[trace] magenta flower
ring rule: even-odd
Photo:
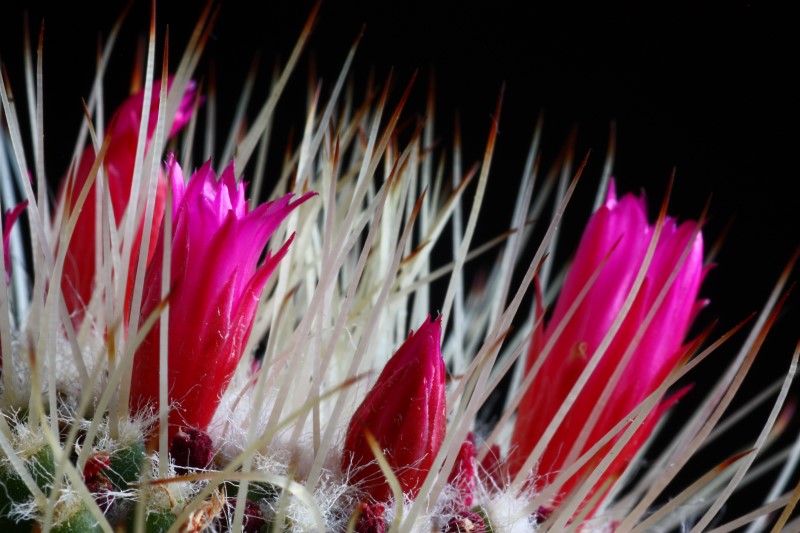
[[[130,199],[136,152],[144,96],[144,92],[140,91],[129,98],[121,105],[112,118],[108,134],[111,137],[103,163],[108,179],[108,190],[115,220],[119,224]],[[76,326],[80,323],[93,292],[95,272],[95,228],[96,220],[95,187],[94,183],[78,218],[73,237],[69,244],[64,268],[62,288],[66,304]],[[90,146],[85,149],[80,159],[72,188],[71,209],[86,181],[95,159],[94,149]],[[195,85],[192,81],[188,86],[173,120],[170,136],[178,132],[190,119],[195,98]],[[159,175],[152,228],[157,229],[160,225],[164,211],[166,195],[166,180]],[[153,86],[147,136],[148,146],[155,130],[160,96],[160,81],[156,81]],[[143,228],[140,223],[133,245],[128,284],[132,284]],[[152,258],[156,242],[155,233],[148,248],[148,258]],[[65,191],[62,187],[58,202],[65,202]],[[126,316],[129,308],[126,304]]]
[[[169,312],[169,362],[170,436],[174,435],[181,426],[205,430],[211,419],[242,355],[251,330],[260,295],[269,277],[288,250],[291,238],[273,255],[269,254],[259,267],[259,259],[271,235],[290,212],[314,194],[310,193],[291,203],[292,194],[264,204],[249,213],[242,183],[237,183],[232,164],[227,167],[218,181],[209,162],[197,171],[185,186],[182,171],[172,157],[167,166],[172,179],[174,232],[172,242]],[[134,360],[130,408],[135,411],[158,405],[159,329],[157,325],[148,335],[138,350]],[[155,254],[146,271],[144,299],[140,321],[144,321],[161,301],[161,286],[164,236],[162,232]]]
[[[444,438],[446,423],[445,368],[440,352],[441,320],[428,318],[417,331],[412,333],[387,363],[376,382],[354,414],[347,429],[342,460],[342,469],[351,472],[351,482],[366,490],[377,502],[390,500],[392,492],[365,437],[366,432],[371,433],[378,443],[406,495],[415,498],[430,469]]]
[[[618,200],[612,184],[606,203],[590,219],[550,320],[531,347],[527,364],[529,370],[591,276],[616,244],[600,274],[557,340],[520,404],[513,434],[509,461],[510,473],[516,474],[545,431],[572,387],[618,316],[642,264],[655,228],[648,223],[645,200],[629,194]],[[618,385],[601,410],[588,439],[579,451],[584,453],[657,387],[678,363],[689,326],[700,304],[697,298],[703,275],[703,241],[696,222],[690,221],[677,225],[674,219],[667,218],[643,283],[630,310],[601,361],[546,448],[535,473],[536,487],[549,484],[565,466],[565,461],[608,382],[662,289],[688,247],[688,255],[623,371]],[[657,409],[648,419],[600,483],[617,476],[646,439],[663,409]],[[592,469],[592,461],[562,487],[559,496],[564,497],[578,481]]]

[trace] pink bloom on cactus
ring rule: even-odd
[[[108,134],[110,139],[103,165],[107,174],[108,192],[116,224],[120,223],[130,199],[138,137],[144,99],[144,91],[140,91],[129,98],[120,106],[111,120]],[[92,296],[95,273],[95,229],[96,221],[95,184],[93,184],[78,219],[73,236],[68,246],[62,284],[65,301],[76,326],[82,320],[85,308]],[[83,152],[76,171],[69,208],[73,208],[79,194],[86,182],[95,158],[94,148],[89,146]],[[195,85],[192,81],[187,88],[177,112],[174,116],[169,136],[178,132],[190,119],[195,99]],[[152,228],[157,232],[164,212],[166,196],[166,181],[160,174],[157,185]],[[155,81],[153,87],[149,115],[147,137],[148,147],[155,130],[160,96],[160,81]],[[139,226],[133,245],[128,283],[129,287],[134,278],[143,228],[143,221]],[[152,258],[157,236],[153,233],[148,251],[148,259]],[[63,187],[58,201],[65,202],[65,191]],[[168,85],[173,84],[170,78]]]
[[[167,167],[172,182],[174,231],[172,242],[169,309],[168,380],[170,407],[170,437],[182,426],[205,430],[212,418],[244,350],[251,331],[260,295],[268,279],[289,248],[292,237],[273,255],[269,254],[259,267],[259,259],[271,235],[292,210],[315,194],[310,192],[293,202],[291,193],[248,212],[243,183],[237,183],[231,163],[217,180],[209,161],[194,174],[186,185],[180,167],[171,156]],[[156,324],[138,350],[134,359],[130,408],[135,411],[158,406],[159,328]],[[164,236],[162,232],[154,255],[146,271],[141,323],[151,314],[161,301],[161,288]]]
[[[560,471],[568,466],[565,462],[586,423],[595,423],[579,453],[583,454],[661,384],[681,358],[683,342],[694,316],[699,308],[698,293],[705,271],[703,265],[703,241],[696,222],[688,221],[678,225],[674,219],[667,217],[643,283],[631,307],[604,356],[546,448],[536,468],[535,486],[542,487],[552,482]],[[516,474],[532,451],[619,314],[642,264],[655,229],[648,221],[645,200],[629,194],[618,200],[612,184],[605,204],[590,219],[550,320],[534,337],[527,362],[528,372],[601,262],[612,252],[598,277],[554,344],[521,402],[514,429],[509,464],[511,473]],[[593,409],[647,315],[687,249],[688,254],[623,371],[618,383],[594,421],[589,420]],[[619,475],[647,438],[660,415],[670,403],[669,399],[653,411],[600,481],[598,486]],[[589,473],[596,462],[591,461],[559,490],[559,500],[568,494],[579,480]],[[594,457],[603,457],[602,451]]]
[[[351,482],[358,485],[377,501],[388,501],[392,494],[365,436],[367,431],[373,435],[397,478],[404,493],[412,498],[417,495],[444,440],[446,423],[445,369],[440,350],[441,320],[428,318],[417,331],[412,333],[387,363],[376,382],[354,414],[347,429],[341,467],[351,473]]]

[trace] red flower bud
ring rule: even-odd
[[[345,439],[342,466],[344,470],[351,470],[351,481],[364,489],[377,501],[389,501],[391,492],[365,436],[367,431],[374,436],[406,495],[415,497],[429,471],[444,438],[446,423],[445,369],[440,350],[441,324],[439,319],[432,321],[428,319],[417,331],[413,332],[387,363],[374,385],[351,419]]]
[[[462,444],[449,477],[448,482],[456,488],[459,494],[457,503],[467,511],[472,507],[477,483],[476,474],[476,454],[473,435],[470,433]]]

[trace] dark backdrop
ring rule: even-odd
[[[787,13],[768,12],[761,3],[731,2],[720,8],[630,3],[587,7],[570,2],[555,8],[499,0],[486,6],[454,2],[383,2],[330,0],[324,4],[309,47],[319,75],[331,86],[351,43],[366,24],[353,72],[357,80],[365,80],[372,70],[380,83],[394,66],[395,94],[399,94],[416,69],[421,69],[409,109],[423,114],[425,92],[431,72],[435,76],[438,107],[436,117],[443,143],[451,140],[455,112],[460,114],[468,163],[480,159],[501,85],[506,84],[498,146],[491,177],[490,194],[479,236],[482,241],[504,228],[538,113],[545,113],[544,164],[551,163],[572,130],[577,132],[577,155],[594,150],[578,198],[589,198],[600,173],[611,121],[617,124],[617,158],[614,172],[621,191],[646,190],[654,210],[664,193],[671,171],[677,172],[670,212],[684,218],[697,216],[711,197],[711,217],[705,234],[710,243],[732,219],[732,229],[702,292],[712,300],[700,321],[707,325],[716,316],[728,328],[759,307],[798,242],[795,152],[798,84],[793,81],[798,43]],[[121,8],[98,2],[62,2],[52,7],[45,2],[14,2],[3,12],[0,53],[21,101],[24,80],[20,69],[22,10],[28,8],[35,35],[40,19],[45,18],[45,118],[47,168],[50,178],[62,175],[81,116],[80,98],[89,92],[98,35],[105,35]],[[263,13],[254,11],[251,2],[223,2],[207,54],[216,64],[223,127],[254,53],[261,51],[261,87],[265,86],[275,58],[286,59],[312,6],[310,1],[264,3]],[[784,373],[798,332],[798,300],[795,296],[745,388],[750,392]],[[135,39],[147,29],[149,3],[135,4],[118,44],[107,100],[120,101],[125,94]],[[303,127],[308,52],[279,107],[276,149],[282,150],[289,127]],[[158,20],[161,39],[168,23],[175,62],[202,6],[179,2],[160,2]],[[584,199],[572,206],[565,234],[576,236],[587,213]],[[706,372],[718,372],[724,363],[720,360],[704,366]]]
[[[309,47],[321,77],[330,85],[363,24],[365,29],[353,73],[364,81],[372,68],[380,83],[394,66],[395,94],[399,94],[416,68],[421,71],[408,109],[424,114],[424,97],[431,71],[435,77],[438,97],[437,124],[444,143],[450,140],[454,113],[460,113],[468,160],[480,158],[501,84],[506,87],[491,195],[514,192],[538,112],[545,113],[544,164],[551,162],[571,131],[576,130],[578,157],[593,149],[584,190],[586,194],[599,176],[611,121],[616,121],[618,145],[615,174],[623,191],[646,189],[654,205],[662,198],[671,171],[677,169],[671,212],[683,217],[696,217],[711,196],[710,239],[732,218],[732,233],[707,287],[716,301],[721,291],[736,293],[730,304],[739,308],[744,296],[762,296],[798,241],[794,212],[796,172],[791,134],[798,84],[792,81],[792,34],[787,13],[765,12],[763,6],[734,1],[722,9],[621,5],[585,7],[571,2],[545,8],[512,1],[493,2],[490,7],[454,2],[384,2],[332,0],[324,3]],[[34,36],[45,19],[45,110],[47,170],[51,178],[62,174],[81,115],[80,98],[88,94],[98,36],[105,36],[122,8],[107,2],[14,2],[3,9],[0,53],[20,100],[24,100],[21,64],[22,10],[28,9]],[[314,2],[309,1],[265,3],[263,13],[252,10],[250,2],[223,1],[207,55],[215,60],[220,94],[220,122],[224,125],[254,53],[261,52],[261,81],[265,86],[276,57],[285,61]],[[108,101],[119,101],[126,93],[136,37],[146,32],[150,3],[136,2],[124,27],[111,68],[113,83],[107,83]],[[167,23],[171,30],[172,58],[175,63],[202,6],[180,2],[160,2],[158,18],[161,42]],[[274,135],[283,144],[289,126],[300,127],[305,105],[305,83],[308,61],[304,58],[278,110],[284,128]]]

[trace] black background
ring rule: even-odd
[[[798,242],[795,151],[798,85],[795,81],[797,38],[788,13],[768,11],[762,3],[730,2],[723,7],[685,7],[672,3],[582,5],[570,2],[548,7],[504,0],[481,6],[457,2],[368,2],[331,0],[324,3],[309,47],[319,75],[330,89],[349,48],[366,24],[353,72],[360,88],[372,70],[380,84],[393,66],[395,99],[417,68],[420,72],[406,116],[424,112],[424,99],[431,71],[436,78],[437,122],[443,146],[451,141],[455,112],[460,113],[467,163],[480,160],[501,86],[505,84],[499,139],[478,243],[506,228],[537,114],[544,112],[544,165],[551,164],[572,130],[577,132],[577,157],[592,150],[586,174],[565,224],[566,243],[578,235],[601,170],[611,121],[617,124],[617,156],[614,171],[621,192],[646,190],[654,214],[674,168],[677,176],[669,211],[683,219],[697,217],[711,197],[711,216],[704,235],[710,244],[730,220],[734,224],[702,292],[711,302],[698,321],[704,326],[719,317],[719,332],[759,309]],[[34,36],[43,16],[46,22],[44,56],[46,157],[48,176],[55,182],[66,168],[81,116],[80,98],[89,94],[98,35],[106,35],[123,4],[83,2],[12,2],[1,15],[0,54],[21,102],[25,83],[21,72],[22,10],[28,8]],[[217,68],[222,128],[255,52],[261,51],[259,87],[266,87],[275,58],[286,59],[314,2],[265,3],[257,12],[250,2],[223,2],[207,53]],[[795,294],[745,387],[746,396],[785,372],[798,332],[798,298]],[[136,38],[146,32],[150,4],[137,1],[120,37],[107,85],[108,102],[120,101],[126,93]],[[307,51],[279,107],[274,147],[281,153],[290,127],[303,127],[309,55]],[[174,65],[203,6],[181,2],[161,2],[157,9],[160,40],[168,23]],[[700,369],[707,374],[719,372],[730,349]],[[689,396],[701,394],[704,374],[698,374],[698,384]],[[207,61],[201,65],[201,75],[208,72]]]

